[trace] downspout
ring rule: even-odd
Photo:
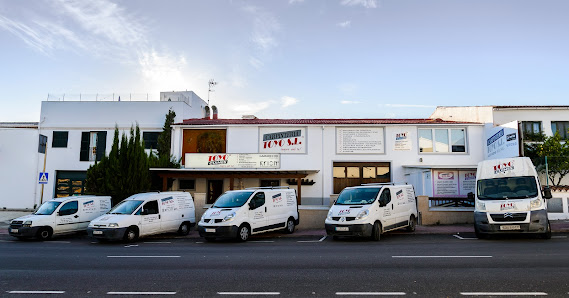
[[[325,203],[324,188],[324,179],[325,181],[324,174],[324,136],[325,126],[322,126],[321,137],[321,180],[322,180],[321,184],[322,204],[325,205],[329,205],[329,203],[327,204],[323,204]]]
[[[37,197],[38,185],[35,185],[34,190],[34,199],[33,203],[34,203],[33,209],[36,209],[37,205]],[[38,133],[37,138],[39,141],[39,137],[41,134],[41,126],[44,121],[45,121],[45,117],[43,117],[38,124]],[[39,178],[35,176],[39,171],[38,165],[40,160],[39,155],[41,153],[37,152],[36,165],[36,172],[34,175],[35,178],[33,179]],[[46,145],[46,152],[47,150],[47,143]]]

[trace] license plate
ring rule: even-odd
[[[17,229],[11,229],[11,232],[13,233],[17,233],[20,231]]]
[[[521,229],[520,225],[502,225],[501,227],[500,225],[500,230],[519,230]]]
[[[97,230],[93,231],[94,236],[95,235],[99,235],[103,234],[103,231],[100,231]]]
[[[205,232],[210,233],[215,233],[215,229],[210,229],[206,228],[205,231]]]
[[[336,227],[336,229],[335,227],[336,231],[349,231],[349,227]]]

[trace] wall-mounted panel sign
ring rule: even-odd
[[[412,148],[411,144],[410,135],[408,131],[399,131],[394,134],[394,150],[411,150]]]
[[[185,153],[185,161],[184,168],[190,168],[211,169],[218,168],[255,168],[276,169],[280,168],[280,154],[236,154],[214,153]]]
[[[287,128],[260,127],[259,130],[260,134],[259,153],[268,153],[295,154],[306,153],[306,128],[291,127]]]
[[[381,154],[385,153],[384,142],[384,128],[373,127],[347,128],[348,127],[340,128],[336,128],[336,154]]]
[[[474,194],[476,183],[476,170],[461,171],[455,170],[433,170],[433,197],[467,197],[468,192],[473,192]]]
[[[496,159],[514,157],[520,156],[519,147],[518,121],[513,121],[496,127],[485,127],[486,144],[485,151],[485,159]]]

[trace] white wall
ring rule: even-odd
[[[40,188],[38,184],[39,173],[42,169],[37,167],[39,156],[43,164],[43,154],[38,154],[38,130],[35,128],[0,128],[0,209],[34,209],[34,199]]]
[[[552,136],[551,123],[553,121],[569,121],[569,109],[496,109],[494,112],[494,124],[499,125],[516,120],[519,121],[542,121],[542,129],[545,134],[549,136]]]
[[[430,117],[431,119],[435,119],[439,118],[444,120],[451,121],[476,122],[481,123],[492,123],[493,120],[492,115],[493,106],[472,106],[458,107],[438,106]]]

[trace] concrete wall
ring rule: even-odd
[[[297,228],[298,230],[319,229],[325,229],[325,220],[329,211],[329,207],[314,206],[299,206],[299,216],[300,222]]]
[[[565,191],[552,191],[552,199],[547,200],[548,208],[548,216],[550,220],[565,220],[569,219],[569,192]]]
[[[459,208],[439,207],[429,208],[429,198],[426,196],[417,196],[418,204],[418,209],[420,213],[420,225],[457,224],[469,224],[474,222],[473,208]]]

